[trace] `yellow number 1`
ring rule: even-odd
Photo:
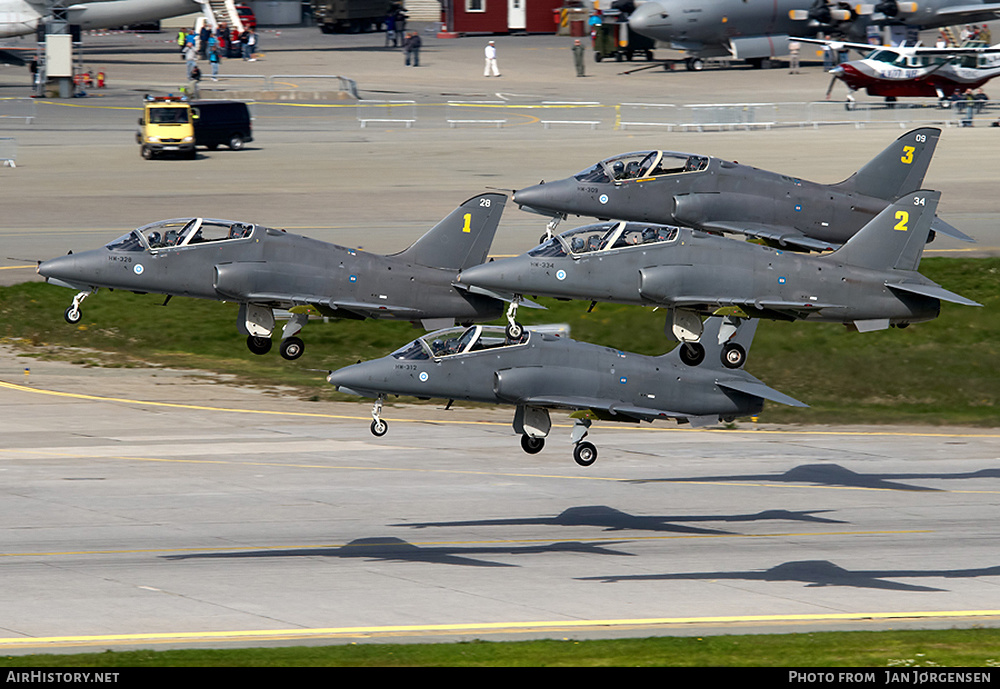
[[[464,226],[462,232],[465,233],[471,233],[471,219],[472,215],[470,213],[466,213],[463,217],[464,217]]]
[[[904,210],[899,210],[895,213],[895,217],[898,221],[894,227],[894,230],[903,231],[907,231],[908,229],[907,225],[908,219],[908,212]]]
[[[915,147],[909,146],[904,146],[903,150],[903,154],[901,158],[901,162],[905,164],[911,164],[913,160],[913,154],[915,151]]]

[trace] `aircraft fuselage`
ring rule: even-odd
[[[539,212],[568,213],[584,216],[682,225],[709,230],[720,230],[727,226],[762,226],[793,229],[809,237],[830,243],[831,247],[844,242],[887,205],[883,200],[817,183],[716,158],[710,156],[705,170],[653,177],[619,180],[583,179],[579,176],[532,186],[516,191],[514,201]]]
[[[349,366],[332,373],[327,380],[343,390],[372,397],[388,394],[473,401],[496,404],[534,404],[586,409],[588,403],[669,412],[663,416],[690,415],[744,416],[761,411],[762,399],[715,386],[715,380],[721,376],[757,381],[743,370],[721,373],[716,369],[685,366],[671,356],[651,357],[531,331],[518,344],[505,344],[502,328],[497,328],[492,338],[480,337],[489,346],[455,353],[431,351],[437,341],[445,348],[451,335],[460,340],[462,329],[428,334],[423,339],[427,355],[420,358],[405,358],[412,350],[406,346],[393,355]],[[636,421],[626,415],[617,420]],[[562,403],[541,404],[546,399]],[[421,346],[419,339],[409,346]]]
[[[310,304],[329,317],[357,317],[358,313],[336,305],[347,302],[371,305],[364,313],[369,316],[417,320],[427,318],[454,317],[460,320],[488,320],[500,316],[501,304],[456,290],[451,284],[456,272],[408,263],[394,257],[368,253],[261,226],[254,226],[248,236],[151,248],[146,244],[124,242],[52,259],[41,263],[39,271],[48,281],[80,289],[106,288],[281,307]],[[380,315],[378,308],[381,303],[394,308]]]
[[[749,316],[839,323],[883,319],[899,325],[930,320],[938,316],[940,305],[938,299],[892,291],[885,283],[907,281],[934,284],[915,271],[880,271],[840,263],[835,252],[821,257],[792,252],[677,227],[669,228],[669,239],[576,253],[558,251],[559,237],[521,256],[501,259],[461,272],[459,284],[522,294],[594,301],[685,308],[709,314],[721,306],[738,306]],[[570,232],[602,234],[616,231],[616,223],[583,227]],[[621,236],[640,235],[651,227],[637,223],[621,225]]]

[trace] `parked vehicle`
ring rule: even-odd
[[[252,130],[252,120],[247,103],[239,101],[211,100],[191,101],[192,115],[196,145],[203,146],[213,151],[220,145],[226,145],[232,150],[242,149],[246,143],[253,141]]]
[[[135,136],[143,158],[149,160],[163,154],[174,154],[193,159],[195,155],[195,130],[192,120],[191,104],[185,99],[172,96],[156,97],[147,96],[144,102],[143,115],[138,119],[139,129]]]

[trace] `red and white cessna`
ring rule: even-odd
[[[852,92],[864,88],[870,96],[881,96],[893,101],[897,97],[935,97],[945,99],[970,89],[978,89],[991,79],[1000,75],[1000,45],[975,47],[935,48],[915,46],[883,47],[860,43],[852,43],[802,38],[797,40],[824,45],[835,52],[845,48],[871,52],[862,59],[843,62],[829,71],[834,77],[827,92],[828,99],[835,80],[842,80]],[[854,100],[849,93],[848,100]]]

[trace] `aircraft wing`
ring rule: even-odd
[[[288,308],[296,306],[313,306],[326,315],[333,317],[352,318],[382,318],[390,316],[404,320],[420,318],[422,312],[416,309],[385,303],[377,303],[337,300],[325,296],[313,295],[296,295],[284,293],[267,293],[259,292],[246,295],[244,299],[249,302],[278,305]]]
[[[651,408],[619,404],[606,399],[577,396],[537,396],[517,401],[522,404],[537,406],[592,410],[596,412],[605,412],[613,416],[622,416],[627,418],[622,420],[637,420],[652,421],[656,419],[678,418],[685,419],[693,416],[687,413],[660,410]]]
[[[858,51],[870,51],[881,48],[884,46],[864,43],[823,39],[800,37],[793,37],[788,40],[827,46],[834,50],[838,50],[846,48]]]
[[[842,304],[764,299],[751,300],[733,298],[721,300],[718,296],[702,297],[695,295],[678,296],[670,300],[670,305],[674,307],[700,307],[705,308],[716,307],[720,308],[733,307],[741,308],[749,317],[765,317],[792,320],[803,318],[813,312],[826,308],[842,307]]]
[[[713,222],[703,225],[704,229],[727,233],[736,233],[759,238],[775,242],[782,246],[789,245],[815,251],[827,251],[839,248],[839,244],[806,236],[800,231],[793,228],[751,223],[721,222]]]
[[[324,303],[335,309],[370,318],[377,318],[389,316],[401,319],[417,319],[422,312],[416,309],[388,304],[347,301],[326,300]]]
[[[490,297],[505,302],[512,302],[516,295],[511,292],[501,292],[459,282],[453,282],[452,286],[458,289],[464,290],[470,293],[478,294]],[[531,300],[522,297],[519,298],[519,305],[530,308],[541,309],[547,308]]]
[[[740,378],[728,379],[717,380],[716,384],[721,387],[733,390],[767,400],[790,406],[799,407],[808,407],[808,405],[774,389],[757,380],[748,380]]]
[[[985,3],[981,4],[977,4],[959,5],[941,8],[936,11],[937,16],[950,19],[955,24],[965,23],[965,17],[973,17],[988,12],[1000,13],[1000,3]]]
[[[949,291],[937,285],[933,285],[918,283],[894,283],[886,282],[885,285],[891,289],[909,292],[958,304],[972,306],[982,306],[982,304],[976,302]]]

